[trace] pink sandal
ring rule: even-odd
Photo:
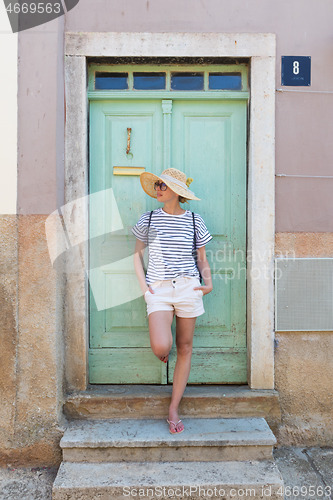
[[[182,420],[180,420],[176,423],[168,419],[166,420],[169,425],[169,432],[172,434],[178,434],[184,431],[184,429],[180,430],[182,431],[176,431],[178,430],[171,431],[170,426],[171,425],[175,426],[174,427],[175,430],[176,428],[181,421],[182,423]]]

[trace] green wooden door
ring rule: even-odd
[[[202,200],[189,202],[191,210],[198,211],[205,221],[213,238],[206,248],[213,279],[213,291],[203,299],[206,313],[197,319],[193,347],[192,363],[189,383],[247,383],[246,354],[246,261],[245,257],[246,241],[246,124],[247,108],[246,101],[194,101],[186,100],[174,102],[173,109],[172,136],[172,165],[181,166],[194,180],[193,189]],[[170,381],[173,372],[177,353],[173,350],[169,361]]]
[[[89,200],[90,222],[89,226],[90,272],[90,326],[89,383],[166,383],[166,368],[153,354],[150,348],[145,303],[138,286],[133,264],[134,237],[129,229],[137,222],[138,215],[150,208],[148,197],[143,191],[137,176],[114,175],[114,167],[135,166],[143,166],[147,169],[153,165],[156,170],[162,170],[162,110],[160,101],[132,101],[120,100],[115,102],[101,101],[92,103],[90,107],[90,195]],[[130,153],[126,154],[128,134],[127,128],[131,128]],[[138,297],[128,301],[133,295]]]
[[[194,179],[193,189],[203,201],[191,203],[186,207],[201,214],[214,238],[206,248],[213,276],[214,291],[204,298],[206,313],[198,319],[195,333],[192,366],[189,383],[246,383],[246,263],[245,259],[246,231],[246,116],[247,102],[243,100],[170,100],[124,100],[113,101],[93,101],[90,105],[90,277],[90,326],[89,383],[171,383],[176,353],[174,344],[167,366],[152,354],[149,343],[148,323],[144,298],[140,296],[133,265],[133,252],[135,241],[130,230],[144,211],[156,208],[160,205],[142,191],[138,176],[115,175],[114,167],[142,167],[157,174],[169,166],[183,170]],[[126,154],[128,129],[131,128],[131,154]]]

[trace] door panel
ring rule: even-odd
[[[246,358],[241,350],[237,349],[217,348],[205,348],[204,351],[198,347],[194,347],[192,357],[189,384],[217,384],[221,383],[226,384],[231,383],[236,384],[240,384],[244,383],[244,370],[246,374]],[[172,375],[175,367],[176,359],[176,353],[173,349],[169,358],[169,372],[168,381],[172,380]]]
[[[167,376],[165,364],[160,361],[152,354],[151,349],[138,347],[136,349],[130,348],[114,349],[116,348],[94,349],[90,351],[90,363],[93,367],[92,378],[92,383],[105,384],[133,384],[137,383],[144,384],[156,383],[167,384]],[[152,357],[158,361],[153,360]]]
[[[174,101],[173,110],[172,147],[172,166],[184,171],[194,179],[192,186],[195,193],[201,198],[200,202],[189,202],[191,210],[196,211],[202,215],[213,237],[206,250],[213,277],[213,291],[203,299],[206,313],[197,319],[193,345],[192,365],[189,382],[195,383],[203,378],[206,383],[247,383],[246,358],[246,167],[246,126],[247,108],[246,101]],[[169,362],[169,379],[172,380],[173,363]]]
[[[122,100],[115,102],[101,101],[92,103],[90,109],[90,195],[97,193],[101,196],[90,196],[90,286],[90,312],[89,383],[166,383],[166,366],[153,355],[150,346],[145,304],[138,285],[133,264],[133,253],[135,241],[130,229],[137,221],[140,214],[151,208],[152,202],[140,187],[139,176],[113,175],[113,166],[134,166],[145,167],[147,171],[162,171],[162,110],[160,101],[131,101]],[[114,212],[118,209],[123,228],[111,232],[109,222],[114,216],[111,199],[115,200]],[[96,238],[92,237],[96,232],[96,225],[105,228],[103,236]],[[126,128],[131,128],[130,147],[131,154],[126,154],[128,133]],[[128,301],[128,297],[139,297]]]
[[[133,296],[138,287],[133,264],[134,238],[130,230],[143,212],[160,206],[157,201],[147,196],[141,188],[139,177],[113,175],[113,166],[139,166],[158,174],[166,167],[165,163],[171,155],[171,166],[185,171],[194,181],[191,187],[202,200],[189,202],[186,207],[202,215],[213,238],[206,249],[213,276],[214,291],[203,298],[206,313],[197,319],[194,341],[192,365],[189,383],[246,383],[246,200],[246,101],[189,101],[125,100],[92,102],[90,108],[90,194],[111,190],[117,207],[106,197],[90,198],[90,268],[97,274],[90,295],[90,328],[89,383],[171,383],[175,362],[175,344],[171,352],[168,365],[160,362],[151,352],[145,302],[142,296],[121,302],[118,297]],[[114,224],[115,229],[110,228],[110,220],[118,209],[123,229]],[[133,157],[126,154],[127,127],[131,127],[131,150]],[[93,238],[97,227],[106,229],[102,237]],[[163,119],[163,112],[172,111],[171,122]]]

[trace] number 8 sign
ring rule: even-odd
[[[293,64],[293,74],[297,75],[298,73],[299,75],[299,61],[294,61]]]
[[[281,86],[311,86],[311,56],[282,56],[281,61]]]

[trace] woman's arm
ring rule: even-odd
[[[134,266],[135,270],[139,283],[141,289],[143,294],[149,289],[147,284],[146,281],[144,270],[144,265],[143,261],[144,253],[146,246],[146,244],[142,241],[137,238],[136,237],[136,241],[134,257]]]
[[[204,295],[210,293],[213,289],[211,272],[209,264],[206,255],[205,246],[196,249],[197,253],[197,264],[205,285],[199,287],[195,287],[195,289],[201,289]]]

